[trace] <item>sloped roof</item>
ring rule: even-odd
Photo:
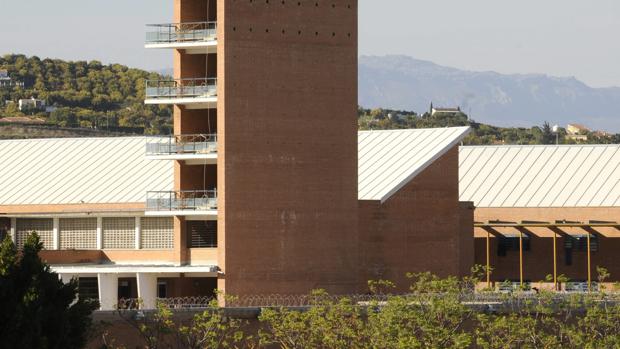
[[[173,161],[146,160],[145,153],[147,137],[128,137],[126,138],[80,138],[12,140],[0,141],[0,205],[66,204],[91,203],[133,203],[146,202],[146,191],[173,190]]]
[[[460,175],[460,201],[473,201],[476,207],[611,207],[620,205],[620,145],[551,145],[547,146],[484,146],[460,147]]]
[[[470,131],[469,127],[455,127],[453,128],[419,129],[377,131],[360,131],[358,139],[358,200],[377,200],[384,202],[445,153],[460,142]]]
[[[157,136],[156,137],[82,138],[16,140],[0,141],[0,205],[24,205],[97,203],[145,203],[147,191],[173,191],[174,181],[173,161],[147,160],[145,150],[147,140],[156,140]],[[459,143],[469,132],[469,127],[375,131],[359,131],[358,147],[359,171],[358,175],[359,199],[385,201],[450,149]]]

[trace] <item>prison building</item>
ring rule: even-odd
[[[603,267],[609,270],[612,282],[620,280],[620,266],[617,260],[617,252],[620,248],[620,145],[527,145],[523,146],[469,146],[460,148],[459,171],[460,200],[471,201],[475,206],[475,259],[477,264],[490,266],[489,284],[509,281],[517,284],[546,281],[559,287],[588,289],[597,279],[596,267]],[[562,285],[558,285],[558,279],[565,281]]]
[[[318,212],[311,217],[316,221],[309,234],[291,234],[300,218],[297,211],[282,203],[277,229],[267,229],[259,224],[252,226],[256,234],[265,236],[240,242],[244,249],[257,250],[251,254],[237,254],[239,270],[223,269],[223,255],[232,253],[222,241],[217,221],[222,199],[190,192],[174,192],[178,171],[173,161],[158,159],[162,156],[184,156],[197,150],[217,147],[211,139],[198,139],[181,145],[169,137],[85,138],[0,141],[0,161],[5,165],[0,172],[0,230],[20,248],[33,231],[39,235],[43,244],[42,257],[63,280],[78,279],[82,295],[99,299],[103,309],[114,309],[119,299],[143,298],[146,307],[153,307],[157,298],[208,297],[221,287],[217,281],[223,277],[242,278],[257,264],[266,269],[264,278],[228,294],[235,295],[267,294],[267,290],[282,294],[307,293],[314,289],[335,286],[324,277],[311,278],[310,274],[318,268],[329,268],[329,275],[346,274],[353,282],[335,294],[366,292],[368,279],[393,279],[406,289],[404,276],[407,272],[432,271],[442,275],[462,274],[473,263],[472,206],[458,202],[458,144],[469,131],[469,128],[359,132],[358,174],[354,179],[360,186],[355,198],[356,206],[348,218],[356,223],[352,226],[337,226],[354,239],[345,245],[338,236],[319,240],[312,234],[328,224]],[[332,178],[317,178],[307,183],[319,189],[324,181],[349,182],[342,174]],[[305,190],[290,194],[296,199],[292,207],[305,200]],[[295,251],[304,248],[316,251],[300,260]],[[293,190],[287,182],[301,180],[294,177],[280,183],[282,190]],[[245,205],[258,205],[268,196],[257,196]],[[280,241],[276,249],[264,246],[271,238]],[[247,172],[247,181],[253,182],[260,172]],[[431,258],[440,250],[447,258]],[[348,255],[354,256],[356,263],[348,263]],[[310,270],[295,275],[297,268]],[[214,153],[197,151],[207,157]],[[246,220],[246,215],[236,216],[238,220]],[[291,275],[280,281],[283,273]]]

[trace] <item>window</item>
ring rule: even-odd
[[[142,249],[171,249],[174,247],[173,238],[173,219],[166,217],[147,217],[142,219],[141,226],[141,240],[140,244]]]
[[[87,300],[99,300],[98,287],[98,279],[95,277],[79,277],[78,280],[78,295],[80,299]]]
[[[60,248],[64,250],[93,250],[97,248],[97,218],[65,218],[59,220],[60,238]]]
[[[186,228],[188,240],[188,247],[193,248],[213,248],[217,247],[217,221],[186,221]]]
[[[586,252],[587,250],[587,236],[567,236],[564,242],[565,248],[577,251]],[[598,237],[595,235],[590,235],[590,252],[597,252],[599,246]]]
[[[129,280],[119,280],[118,283],[118,298],[121,299],[128,299],[132,298],[132,291],[131,284]]]
[[[565,265],[570,267],[573,263],[573,251],[583,252],[587,252],[587,235],[585,236],[569,236],[565,237],[564,241],[565,253]],[[599,243],[597,235],[590,235],[590,252],[597,252],[599,247]]]
[[[36,232],[40,238],[40,239],[43,244],[44,249],[54,249],[53,238],[53,219],[17,219],[16,224],[16,244],[18,249],[22,249],[30,233]]]
[[[167,298],[167,282],[165,281],[158,281],[157,286],[157,298]]]
[[[102,218],[103,248],[106,249],[135,249],[135,218],[132,217],[128,218]]]
[[[508,251],[516,252],[520,251],[520,237],[507,237],[503,236],[498,238],[498,247],[497,254],[502,257],[506,256]],[[528,236],[524,235],[523,238],[523,251],[528,251],[531,249],[531,245],[530,240]]]

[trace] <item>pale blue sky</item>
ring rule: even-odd
[[[595,87],[620,85],[620,0],[359,0],[360,4],[360,54],[404,54],[450,66],[473,70],[491,70],[503,73],[543,73],[560,76],[574,76]],[[147,51],[142,48],[146,23],[170,22],[172,14],[172,0],[0,0],[0,54],[16,52],[32,55],[69,59],[98,59],[106,63],[116,62],[153,70],[171,67],[171,53],[166,51]]]

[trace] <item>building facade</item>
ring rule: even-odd
[[[473,205],[468,202],[460,202],[458,196],[458,145],[469,132],[467,127],[456,128],[380,131],[359,132],[359,213],[360,253],[362,262],[361,279],[365,282],[369,280],[389,280],[394,282],[398,291],[406,292],[410,285],[407,273],[431,272],[443,277],[469,275],[474,260],[473,241]]]
[[[81,294],[97,295],[104,309],[114,309],[119,298],[142,298],[150,308],[157,298],[213,295],[214,290],[238,296],[253,294],[300,294],[320,287],[332,293],[365,292],[367,278],[383,276],[373,271],[381,264],[392,276],[414,269],[414,259],[405,258],[396,268],[380,252],[390,248],[388,241],[375,250],[375,232],[357,226],[370,223],[360,215],[392,212],[401,225],[413,226],[422,215],[408,215],[408,205],[423,207],[428,192],[409,182],[427,172],[443,175],[450,186],[435,187],[433,197],[449,192],[447,199],[441,202],[442,212],[450,210],[450,228],[442,230],[436,241],[457,253],[460,212],[456,182],[458,172],[454,147],[469,130],[460,128],[437,131],[437,138],[426,132],[376,133],[380,143],[364,149],[380,150],[384,138],[397,137],[402,146],[388,148],[383,157],[369,157],[371,162],[415,156],[409,162],[393,164],[395,173],[377,171],[390,180],[370,176],[361,182],[366,189],[380,184],[382,192],[366,195],[358,191],[358,162],[362,172],[369,162],[358,159],[357,105],[357,0],[278,2],[207,0],[174,0],[174,23],[149,26],[145,48],[169,50],[174,54],[174,79],[146,82],[146,104],[174,106],[174,136],[164,138],[87,139],[12,141],[3,144],[1,157],[6,165],[0,197],[0,213],[7,232],[19,247],[33,230],[41,236],[45,249],[41,254],[65,280],[79,278]],[[426,237],[421,231],[411,231],[394,240]],[[395,230],[374,219],[372,224],[389,235]],[[438,269],[447,275],[460,268],[442,267]],[[425,144],[417,141],[434,139],[440,143]],[[410,251],[404,248],[401,253],[404,258]]]
[[[246,237],[238,248],[258,248],[261,253],[237,252],[233,259],[239,269],[230,269],[224,274],[222,256],[236,250],[228,244],[222,245],[218,223],[220,200],[183,191],[177,196],[171,195],[178,184],[178,164],[165,158],[179,156],[197,168],[206,168],[218,146],[209,140],[181,144],[176,137],[87,138],[0,141],[0,161],[4,164],[0,189],[0,235],[12,238],[19,249],[33,231],[40,236],[44,249],[41,256],[63,280],[78,278],[81,296],[99,299],[104,310],[115,309],[120,299],[142,298],[145,307],[153,307],[158,298],[212,297],[215,289],[222,291],[222,278],[242,279],[245,283],[230,294],[239,296],[270,293],[291,294],[307,293],[316,288],[331,288],[335,294],[366,292],[369,279],[392,279],[403,289],[407,289],[405,273],[429,270],[444,276],[466,274],[473,261],[472,206],[458,201],[458,144],[469,132],[468,128],[443,129],[360,132],[358,144],[355,208],[346,218],[355,222],[355,228],[347,226],[342,235],[354,237],[345,243],[340,236],[318,238],[312,234],[294,234],[300,211],[283,211],[274,238],[258,224],[250,231],[261,238]],[[247,270],[278,262],[264,272],[262,280],[243,280]],[[323,224],[334,224],[338,229],[345,229],[338,222],[320,222],[321,216],[313,216],[316,221],[311,229],[320,235]],[[431,259],[433,251],[443,251],[449,258]],[[308,179],[308,186],[318,186],[326,178]],[[330,280],[347,273],[346,285]],[[300,179],[294,177],[279,183],[284,188]],[[290,194],[303,201],[306,194],[301,190]],[[340,183],[348,180],[339,175],[329,180]],[[314,277],[311,273],[326,269],[328,274]],[[257,171],[246,175],[248,182],[261,173]],[[273,239],[274,247],[267,245],[260,239]],[[296,250],[310,249],[300,257]],[[156,193],[150,192],[153,186],[162,190]],[[330,208],[333,204],[324,201],[323,206]],[[258,200],[248,198],[248,206]],[[244,217],[230,214],[243,222]]]
[[[475,208],[475,259],[477,264],[490,266],[491,270],[489,277],[490,284],[500,284],[508,280],[516,285],[543,282],[559,288],[573,290],[592,288],[598,279],[597,267],[606,268],[611,275],[607,282],[620,281],[620,269],[616,259],[620,244],[620,145],[585,145],[563,146],[496,146],[462,147],[460,151],[460,199],[474,202]]]

